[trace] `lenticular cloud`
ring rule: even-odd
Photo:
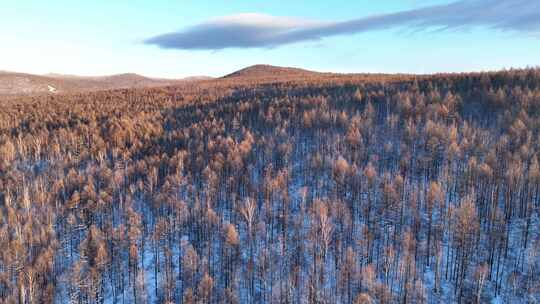
[[[156,45],[162,48],[192,50],[217,50],[229,48],[256,48],[275,47],[287,44],[305,41],[313,41],[336,35],[347,35],[377,30],[404,27],[419,29],[437,28],[444,29],[460,29],[476,27],[481,27],[518,33],[540,33],[540,1],[534,0],[463,0],[443,5],[431,6],[413,10],[408,10],[387,14],[364,17],[346,21],[330,22],[324,22],[288,17],[278,17],[261,14],[241,14],[214,19],[179,31],[158,35],[145,40],[146,44]]]

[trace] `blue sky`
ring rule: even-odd
[[[130,72],[151,76],[173,78],[194,75],[220,76],[249,65],[261,63],[337,72],[380,72],[421,73],[476,71],[540,65],[540,0],[406,0],[260,1],[221,1],[159,0],[155,1],[121,0],[67,1],[9,0],[0,2],[0,70],[6,70],[42,74],[51,72],[84,75],[100,75]]]

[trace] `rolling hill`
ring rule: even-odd
[[[151,78],[131,73],[103,76],[92,77],[56,74],[36,75],[23,73],[0,71],[0,95],[22,95],[48,93],[54,94],[57,93],[90,91],[126,88],[135,88],[154,87],[172,85],[183,83],[187,81],[196,81],[208,79],[207,77],[191,77],[183,79],[163,79]]]
[[[263,64],[257,64],[239,70],[216,79],[228,83],[243,83],[256,84],[271,83],[294,82],[301,81],[301,82],[326,81],[342,81],[346,79],[360,81],[366,81],[383,80],[388,81],[408,79],[416,77],[424,77],[420,75],[392,74],[370,73],[346,73],[324,72],[320,72],[298,68],[275,66]]]
[[[284,78],[301,77],[318,76],[327,74],[330,75],[330,73],[324,73],[316,72],[298,68],[287,67],[283,67],[268,65],[259,64],[247,67],[227,75],[221,78],[229,79],[232,78]]]

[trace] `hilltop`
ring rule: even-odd
[[[315,76],[322,75],[330,73],[322,73],[303,69],[290,67],[284,67],[261,64],[250,66],[237,71],[224,76],[223,78],[250,78],[273,77],[298,77]]]

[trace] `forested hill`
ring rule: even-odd
[[[163,79],[151,78],[131,73],[103,76],[82,76],[55,74],[37,75],[22,73],[0,71],[0,96],[8,96],[65,93],[85,92],[125,88],[147,88],[181,84],[185,82],[189,82],[209,79],[205,77],[192,77],[184,79]]]
[[[0,103],[0,299],[7,303],[524,303],[540,301],[540,218],[540,69],[529,69],[488,73],[423,76],[401,75],[314,75],[278,80],[257,80],[246,76],[162,87],[10,98]]]
[[[220,83],[245,84],[278,83],[283,82],[299,83],[304,82],[310,84],[318,82],[323,82],[336,81],[343,84],[347,81],[352,81],[356,82],[363,81],[371,82],[383,80],[388,81],[392,81],[424,77],[419,75],[379,74],[350,74],[338,73],[318,72],[297,68],[276,66],[260,64],[247,67],[226,75],[215,80]]]
[[[224,78],[243,77],[264,77],[277,76],[275,77],[284,76],[288,77],[293,76],[305,76],[321,74],[323,73],[320,73],[297,68],[283,67],[268,65],[253,65],[224,76]]]

